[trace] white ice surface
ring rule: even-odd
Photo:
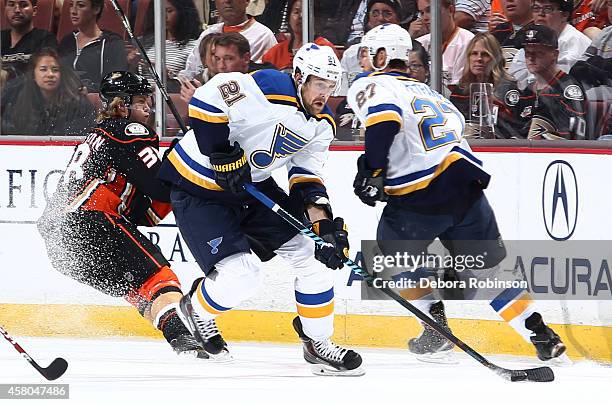
[[[385,405],[408,404],[420,405],[433,404],[520,404],[543,403],[554,405],[565,404],[609,404],[612,368],[585,361],[554,369],[557,379],[552,383],[507,382],[467,356],[458,354],[459,364],[451,365],[428,364],[417,361],[407,351],[380,349],[358,349],[364,358],[365,377],[320,377],[312,375],[309,366],[301,359],[301,348],[297,345],[281,345],[246,343],[230,343],[235,360],[224,365],[175,355],[163,341],[138,339],[103,339],[15,338],[41,366],[45,367],[56,357],[64,357],[69,363],[68,372],[56,382],[70,385],[70,400],[52,400],[56,403],[123,405],[184,404],[214,405],[219,404],[304,404],[339,405],[368,404]],[[0,343],[0,383],[48,383],[6,341]],[[514,357],[491,356],[491,360],[500,366],[518,369],[541,366],[536,360]],[[18,401],[0,400],[2,404]]]

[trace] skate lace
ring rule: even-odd
[[[206,340],[210,340],[212,337],[220,334],[218,328],[214,319],[206,320],[201,319],[197,314],[194,314],[195,322],[196,326],[201,337]]]
[[[348,349],[339,346],[335,344],[329,339],[326,340],[314,342],[314,347],[319,355],[324,358],[338,362],[341,362],[344,356],[348,351]]]

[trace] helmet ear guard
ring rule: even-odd
[[[409,55],[412,50],[412,40],[409,33],[406,30],[395,24],[383,24],[374,28],[366,33],[361,42],[361,46],[368,48],[370,62],[376,71],[384,70],[389,64],[390,60],[401,60],[407,63],[409,62]],[[377,53],[383,48],[386,53],[385,63],[381,66],[376,66],[375,60]]]

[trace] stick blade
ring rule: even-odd
[[[57,379],[63,375],[68,368],[68,364],[66,360],[62,358],[57,358],[46,368],[40,368],[39,371],[46,379],[52,381]]]
[[[502,377],[510,381],[514,382],[521,381],[544,382],[549,382],[554,381],[555,377],[553,371],[550,367],[539,367],[539,368],[520,370],[512,370],[504,369],[498,370],[498,374]]]

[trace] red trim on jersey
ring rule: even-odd
[[[164,267],[149,253],[147,249],[136,240],[129,230],[125,228],[122,224],[116,222],[108,213],[104,213],[108,220],[114,225],[120,228],[134,243],[138,248],[142,250],[149,259],[159,268]]]
[[[153,139],[155,139],[156,135],[147,138],[139,137],[134,137],[128,140],[121,140],[113,136],[108,132],[101,128],[97,127],[93,130],[97,130],[102,132],[108,137],[115,141],[120,143],[127,144],[140,141],[149,141]]]

